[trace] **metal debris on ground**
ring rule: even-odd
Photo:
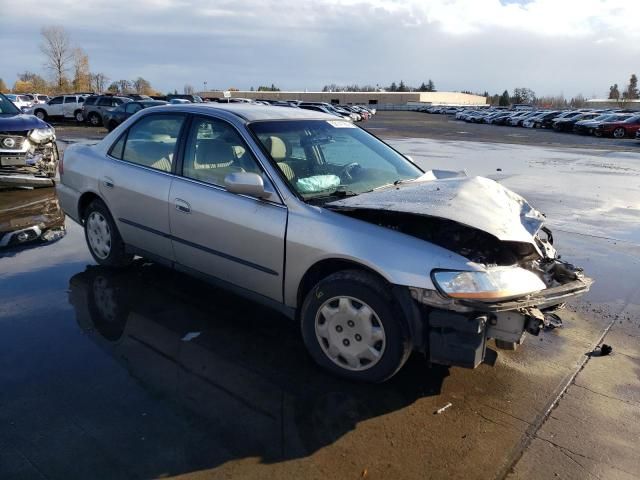
[[[451,404],[450,402],[436,411],[435,414],[441,414],[450,407],[452,406],[452,402]]]

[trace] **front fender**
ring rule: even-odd
[[[435,288],[430,277],[431,270],[435,268],[471,270],[479,270],[480,266],[457,254],[444,248],[399,232],[318,207],[302,205],[297,208],[290,208],[286,242],[286,255],[284,295],[287,306],[297,307],[297,294],[299,285],[305,274],[313,265],[324,260],[344,260],[364,266],[380,275],[390,284],[431,289]]]

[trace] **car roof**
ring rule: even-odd
[[[182,111],[186,111],[191,113],[206,114],[216,110],[221,110],[235,115],[247,121],[301,119],[339,120],[336,116],[320,112],[296,108],[287,108],[257,104],[239,103],[231,103],[227,104],[223,103],[200,103],[196,104],[186,104],[170,105],[162,108],[166,111],[174,111],[178,109]]]

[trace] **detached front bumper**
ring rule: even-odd
[[[413,288],[409,289],[412,297],[420,307],[424,333],[421,347],[427,354],[431,362],[446,365],[474,368],[489,359],[487,344],[488,339],[494,339],[504,345],[516,345],[521,343],[526,333],[538,335],[541,329],[559,320],[551,312],[571,300],[588,291],[593,282],[590,278],[581,276],[573,280],[521,298],[498,302],[485,302],[473,300],[464,300],[448,298],[436,291]],[[495,351],[490,359],[495,359]]]

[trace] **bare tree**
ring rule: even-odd
[[[136,94],[151,95],[155,93],[155,92],[151,86],[150,82],[142,77],[139,77],[131,82]]]
[[[129,80],[123,79],[116,82],[114,82],[118,85],[119,93],[124,94],[129,93],[129,91],[131,87],[131,83]]]
[[[5,82],[4,82],[2,78],[0,78],[0,93],[8,92],[9,91],[7,86]]]
[[[73,50],[74,60],[74,73],[73,86],[76,92],[86,92],[91,89],[91,76],[89,64],[89,58],[85,51],[81,48],[76,48]]]
[[[41,28],[41,34],[44,40],[40,48],[46,59],[45,64],[46,68],[52,71],[57,88],[62,90],[67,82],[65,74],[73,57],[73,51],[69,36],[66,31],[62,26],[49,26]]]
[[[92,90],[98,93],[101,93],[105,91],[106,85],[109,79],[105,74],[101,73],[95,73],[91,75],[91,86]]]
[[[183,90],[185,95],[190,95],[194,94],[195,90],[193,86],[189,84],[185,84]]]

